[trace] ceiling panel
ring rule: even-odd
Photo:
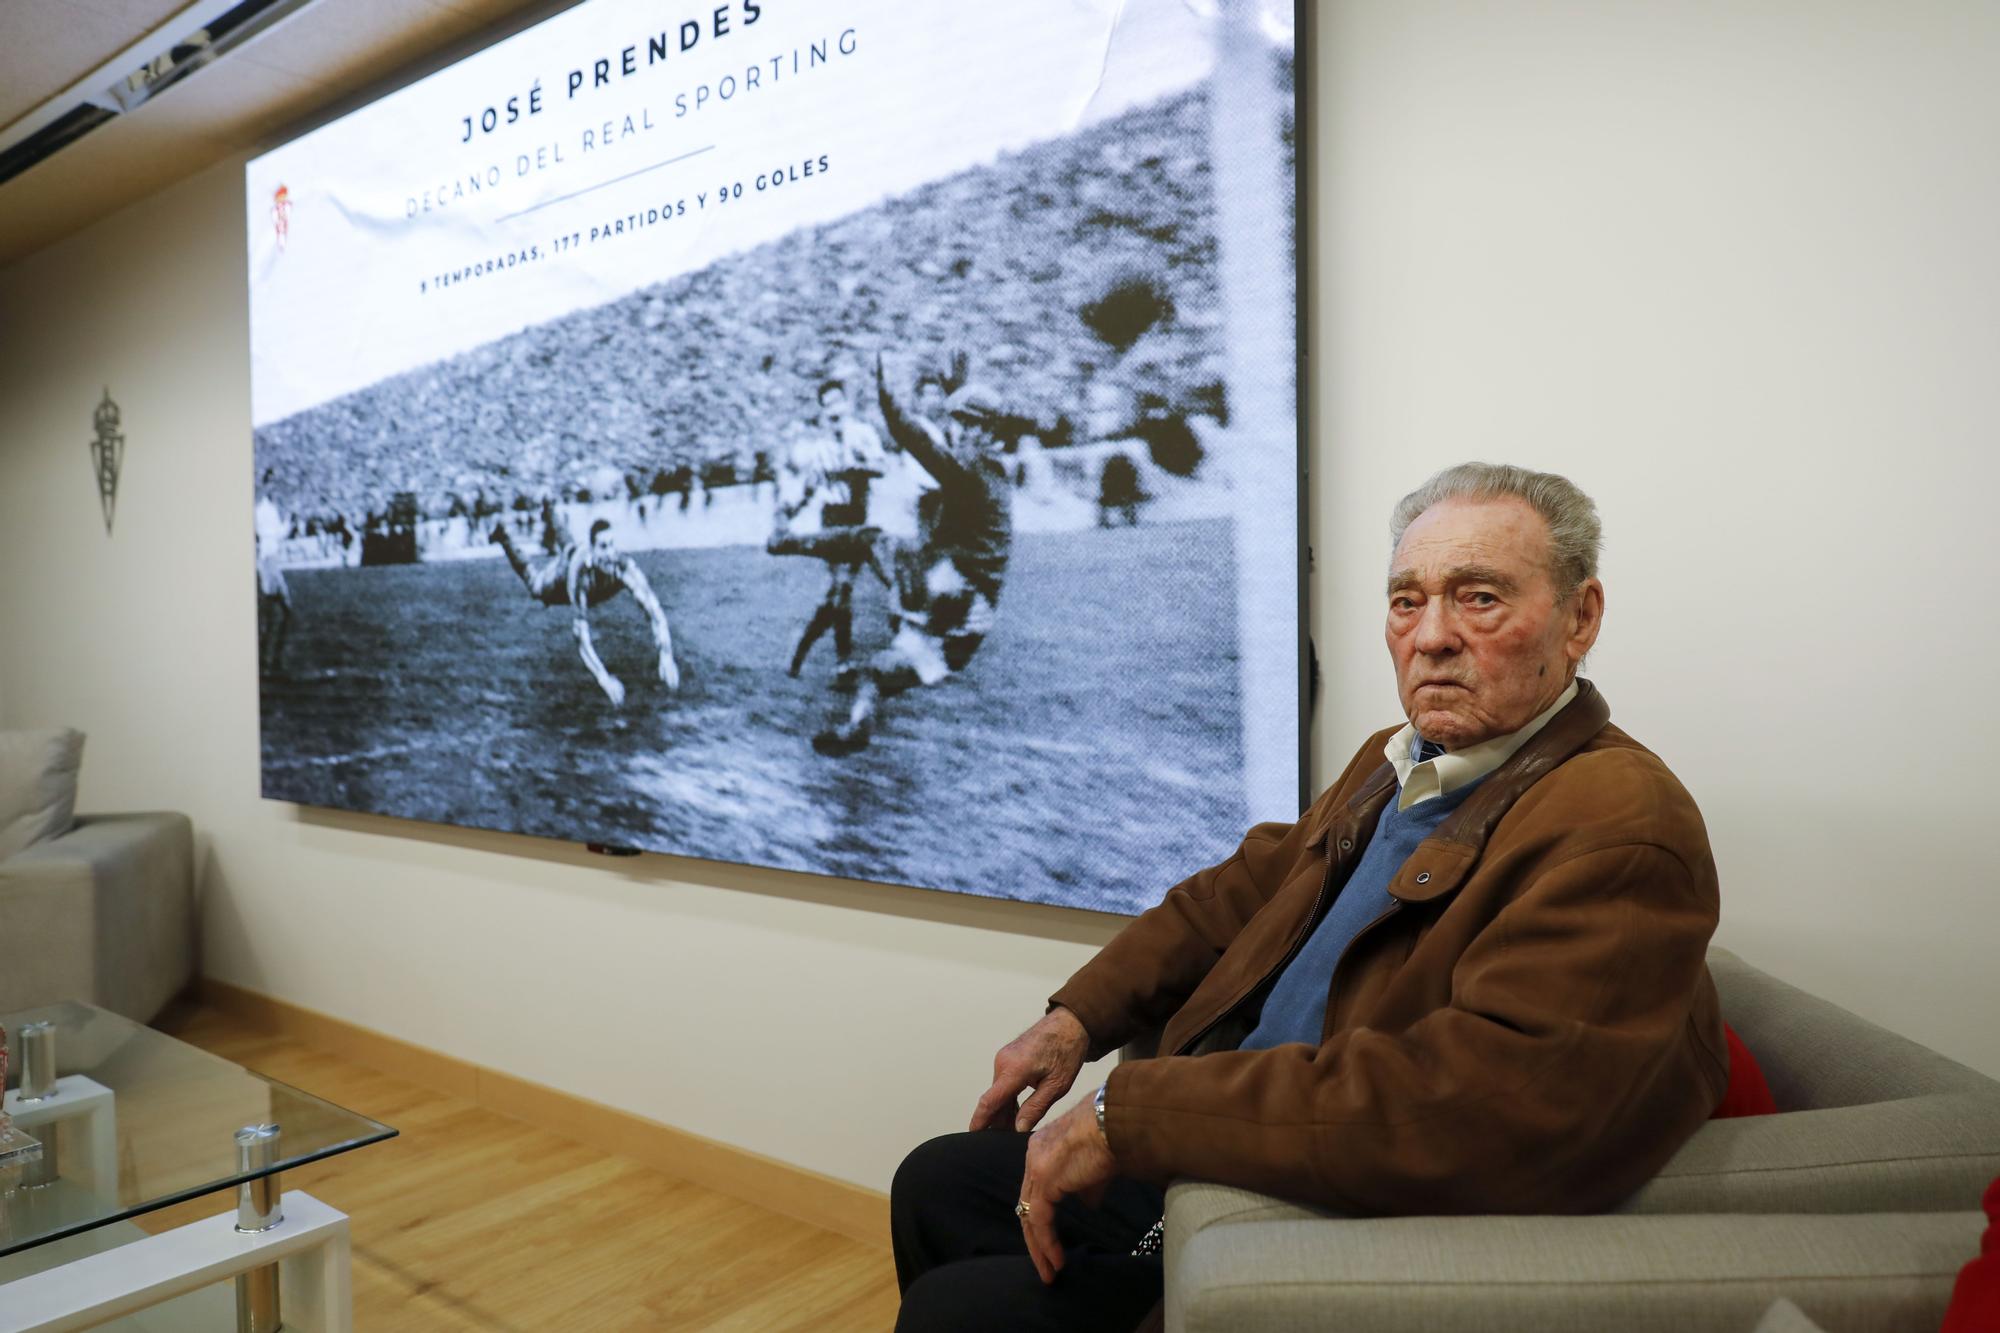
[[[248,49],[226,55],[215,67],[170,88],[142,108],[139,115],[156,127],[239,145],[248,144],[323,105],[338,94],[329,84],[270,67],[256,59]]]
[[[0,0],[0,127],[5,127],[74,83],[155,26],[151,22],[138,28],[89,8],[45,0]]]
[[[366,85],[482,26],[476,18],[431,0],[318,0],[241,47],[240,52],[267,66],[349,90]]]
[[[129,41],[159,25],[176,13],[188,6],[189,0],[27,0],[31,6],[71,10],[87,9],[119,21],[132,36]]]

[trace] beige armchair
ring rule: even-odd
[[[1710,1122],[1614,1215],[1589,1217],[1486,1216],[1347,1219],[1239,1189],[1193,1181],[1176,1182],[1168,1191],[1165,1326],[1176,1333],[1240,1333],[1317,1328],[1420,1331],[1469,1327],[1492,1333],[1600,1330],[1733,1333],[1810,1327],[1798,1311],[1829,1333],[1938,1327],[1959,1268],[1976,1255],[1985,1224],[1980,1193],[2000,1172],[2000,1083],[1771,977],[1718,948],[1709,957],[1726,1016],[1756,1055],[1782,1111],[1779,1115]]]

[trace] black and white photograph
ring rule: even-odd
[[[653,5],[592,0],[267,154],[248,165],[262,782],[265,797],[315,806],[1115,913],[1141,912],[1191,869],[1223,859],[1252,821],[1297,816],[1303,783],[1294,28],[1290,3],[1042,0],[1000,8],[766,0],[666,23]]]

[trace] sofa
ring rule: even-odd
[[[1726,1018],[1757,1057],[1780,1110],[1776,1115],[1711,1121],[1648,1183],[1611,1215],[1347,1218],[1235,1188],[1197,1181],[1174,1182],[1167,1197],[1165,1326],[1176,1333],[1257,1333],[1308,1328],[1401,1331],[1695,1333],[1701,1331],[1866,1333],[1939,1328],[1957,1271],[1977,1254],[1984,1226],[1980,1194],[2000,1172],[2000,1083],[1798,989],[1717,948],[1708,956]]]
[[[193,980],[196,958],[193,839],[188,817],[170,812],[72,816],[83,737],[74,731],[0,732],[0,1015],[60,1000],[83,1000],[145,1023]]]

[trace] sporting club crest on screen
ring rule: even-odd
[[[1231,849],[1251,821],[1296,816],[1302,796],[1293,10],[1271,0],[1032,0],[1001,6],[778,0],[717,6],[590,0],[250,162],[248,172],[263,792],[277,800],[1128,914]]]

